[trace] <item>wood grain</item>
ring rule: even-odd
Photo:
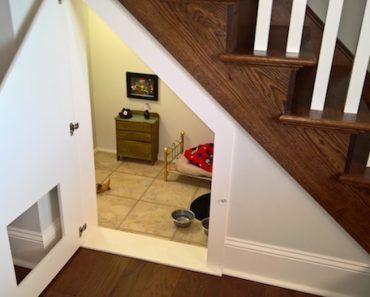
[[[253,43],[248,46],[245,45],[237,47],[231,52],[221,54],[220,59],[225,62],[232,63],[243,63],[251,65],[262,65],[280,67],[293,67],[316,66],[317,62],[317,58],[311,43],[310,34],[308,29],[305,30],[303,34],[301,51],[298,55],[288,54],[286,52],[286,44],[289,28],[286,26],[271,26],[270,30],[269,47],[266,52],[254,51],[253,47]]]
[[[45,297],[75,297],[79,296],[84,297],[136,297],[152,296],[173,297],[219,297],[227,296],[234,297],[244,296],[277,297],[309,297],[314,295],[307,294],[227,276],[219,277],[193,272],[171,267],[86,249],[80,249],[44,291],[40,296]],[[83,268],[89,269],[89,271],[80,275]]]
[[[357,114],[347,114],[343,112],[351,73],[351,68],[344,65],[334,65],[332,71],[327,96],[323,112],[310,109],[311,102],[314,84],[316,76],[316,68],[312,67],[308,67],[299,70],[296,77],[291,106],[280,118],[282,122],[287,124],[302,125],[320,128],[328,128],[346,130],[356,133],[366,131],[370,131],[370,110],[364,100],[361,100],[359,111]],[[370,93],[365,93],[364,98],[369,97]]]
[[[367,167],[367,164],[370,152],[370,132],[366,133],[355,134],[351,135],[350,144],[349,146],[344,173],[340,176],[340,180],[347,183],[352,184],[358,185],[363,187],[370,188],[370,167]]]
[[[310,111],[310,107],[317,68],[311,67],[303,68],[296,73],[296,82],[294,93],[291,99],[292,103],[281,118],[284,123],[296,125],[305,125],[311,127],[346,130],[356,133],[370,130],[370,81],[369,74],[366,80],[358,114],[344,114],[344,106],[353,64],[354,56],[344,45],[338,38],[337,41],[326,101],[324,111]],[[305,26],[305,30],[310,30],[311,34],[311,42],[317,55],[319,55],[321,46],[323,30],[325,25],[311,9],[307,7]],[[283,0],[284,6],[288,7],[290,1]]]
[[[303,127],[281,125],[278,119],[284,111],[287,100],[291,70],[277,67],[256,67],[240,64],[226,64],[219,60],[218,56],[225,51],[225,35],[220,32],[222,26],[226,30],[227,6],[223,4],[210,4],[181,3],[157,0],[148,1],[142,0],[119,0],[187,70],[240,124],[297,182],[301,184],[332,217],[356,240],[361,244],[366,251],[370,252],[370,209],[364,202],[369,194],[353,187],[342,183],[337,178],[344,168],[350,134],[346,131],[329,130],[325,131]],[[306,26],[310,26],[313,44],[316,54],[318,28],[307,22]],[[290,11],[285,14],[281,11],[282,18],[289,18]]]
[[[253,48],[256,24],[257,20],[258,0],[244,0],[232,5],[228,5],[227,10],[227,36],[226,53],[232,53],[236,51],[241,48]]]

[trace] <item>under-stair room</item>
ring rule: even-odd
[[[207,246],[212,170],[214,134],[148,66],[143,63],[140,59],[92,10],[88,10],[88,24],[91,96],[94,139],[94,148],[98,214],[99,226],[122,231],[155,237],[198,246]]]
[[[370,297],[370,42],[370,0],[103,0],[0,0],[0,185],[0,297],[73,296],[262,296],[336,296]]]

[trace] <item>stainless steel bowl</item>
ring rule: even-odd
[[[195,217],[195,215],[192,211],[184,209],[179,209],[172,212],[172,216],[174,224],[178,227],[184,228],[190,226],[191,223]]]
[[[209,225],[209,218],[204,218],[201,222],[203,230],[204,230],[205,235],[209,236],[208,235]]]

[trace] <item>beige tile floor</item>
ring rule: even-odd
[[[207,246],[207,238],[202,229],[200,221],[194,220],[189,228],[182,229],[174,226],[171,217],[171,212],[178,208],[189,208],[192,201],[197,197],[210,191],[210,182],[171,174],[167,183],[163,179],[163,162],[158,161],[154,166],[143,162],[126,160],[117,162],[115,154],[96,152],[95,157],[96,179],[100,183],[107,179],[111,178],[111,190],[98,195],[98,212],[99,224],[104,227],[169,239],[175,241],[203,246]]]

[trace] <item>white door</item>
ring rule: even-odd
[[[65,1],[60,4],[58,0],[44,0],[0,90],[0,280],[0,296],[37,296],[53,278],[81,244],[78,229],[84,222],[81,209],[76,141],[79,130],[75,131],[75,136],[70,136],[69,123],[76,121],[74,117],[71,84],[71,67],[69,62],[66,9]],[[17,287],[7,231],[7,225],[24,212],[55,186],[58,186],[63,237],[33,270],[21,284]]]

